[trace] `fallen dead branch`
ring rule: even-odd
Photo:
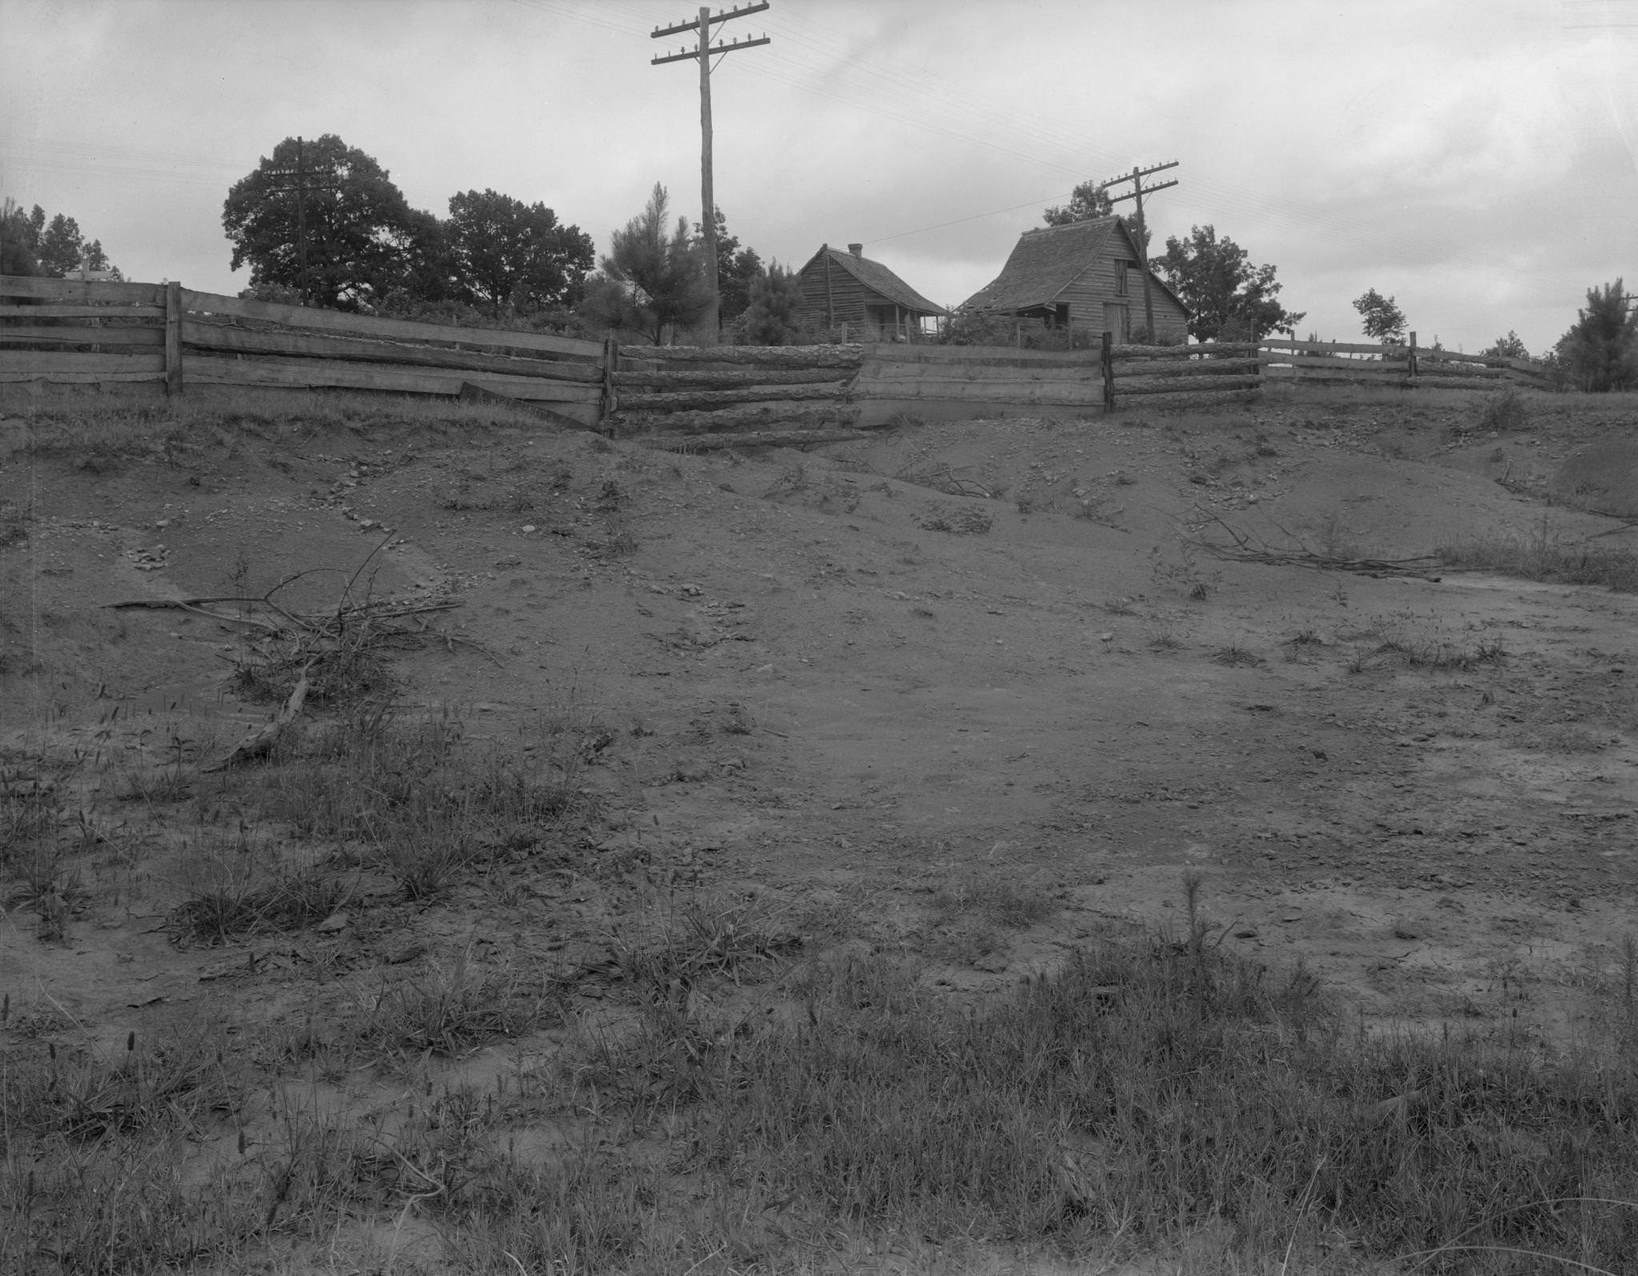
[[[334,702],[390,689],[393,680],[382,654],[386,648],[415,648],[439,640],[450,650],[457,640],[427,625],[424,617],[456,608],[459,601],[437,597],[377,598],[370,593],[371,565],[392,539],[389,534],[349,573],[333,611],[300,613],[281,605],[276,596],[296,581],[325,569],[309,569],[287,576],[262,595],[219,595],[166,599],[121,600],[105,605],[112,609],[176,610],[252,630],[248,654],[232,660],[234,685],[239,694],[254,700],[284,701],[304,682],[303,698]]]
[[[1188,539],[1190,544],[1220,559],[1345,572],[1373,576],[1412,576],[1436,581],[1454,569],[1436,555],[1421,555],[1397,559],[1354,558],[1319,552],[1304,544],[1301,539],[1276,522],[1276,526],[1297,548],[1279,548],[1231,526],[1219,516],[1199,510],[1206,517],[1198,526],[1217,524],[1234,543],[1226,544],[1197,535]]]
[[[227,755],[217,762],[200,768],[207,773],[221,771],[238,764],[267,756],[285,737],[291,725],[304,707],[310,684],[309,679],[310,663],[303,670],[287,701],[273,721],[267,724],[237,746]]]

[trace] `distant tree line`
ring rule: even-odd
[[[657,184],[644,211],[613,235],[609,253],[598,261],[591,237],[541,202],[528,203],[492,189],[462,191],[449,198],[447,218],[413,208],[380,163],[332,133],[315,139],[287,138],[230,189],[223,207],[223,228],[232,247],[232,268],[251,268],[249,295],[321,307],[465,322],[507,320],[641,333],[654,342],[698,324],[707,307],[701,227],[681,218],[670,224],[666,191]],[[786,273],[733,236],[720,209],[716,211],[720,321],[756,332],[763,341],[788,340],[796,329],[780,320],[790,309],[769,299],[792,292]]]
[[[109,260],[99,240],[86,241],[75,219],[60,213],[50,216],[37,203],[27,212],[8,196],[0,208],[0,273],[25,276],[66,277],[83,269],[95,272],[110,272],[118,279],[119,273]]]

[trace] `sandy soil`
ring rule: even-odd
[[[29,510],[26,536],[0,549],[0,761],[14,783],[35,775],[71,786],[103,837],[83,858],[84,893],[63,939],[46,943],[15,896],[0,926],[0,984],[12,991],[7,1047],[66,1025],[105,1042],[230,1005],[243,1022],[332,1008],[410,953],[541,960],[567,971],[584,1006],[616,999],[606,920],[663,883],[762,896],[798,916],[815,945],[856,943],[925,956],[938,983],[965,995],[1005,986],[1109,928],[1176,919],[1190,870],[1229,943],[1274,963],[1304,962],[1374,1025],[1530,1024],[1570,1037],[1638,921],[1638,596],[1469,574],[1371,575],[1219,558],[1207,543],[1398,560],[1465,538],[1636,536],[1563,500],[1630,516],[1638,493],[1630,413],[1538,406],[1528,431],[1474,433],[1472,409],[1278,403],[1208,416],[946,423],[800,453],[678,455],[518,426],[293,429],[231,420],[167,457],[25,460],[21,420],[0,422],[5,498]],[[112,801],[133,775],[183,773],[195,808],[230,800],[197,767],[268,718],[226,690],[247,632],[178,609],[109,610],[110,603],[261,592],[301,572],[278,596],[290,608],[330,607],[366,559],[372,595],[458,601],[429,621],[449,638],[399,657],[405,704],[456,711],[472,739],[524,740],[531,719],[578,703],[610,730],[585,779],[608,803],[597,849],[633,866],[624,884],[513,866],[506,891],[474,882],[430,907],[364,900],[330,929],[218,949],[178,948],[164,926],[210,838],[177,810]],[[999,929],[948,907],[952,889],[980,895],[1000,883],[1051,899],[1050,916],[1021,930]]]

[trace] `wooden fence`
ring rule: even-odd
[[[1466,388],[1541,382],[1529,363],[1417,347],[1335,343],[1287,340],[1183,346],[1114,345],[1106,334],[1100,350],[1059,352],[912,343],[700,348],[620,346],[542,333],[418,323],[224,297],[170,285],[0,277],[0,382],[155,382],[178,394],[189,384],[361,390],[505,398],[566,425],[742,442],[845,437],[908,413],[925,418],[1033,413],[1088,414],[1130,402],[1173,403],[1254,396],[1272,379]]]
[[[1100,357],[1103,380],[1103,405],[1110,410],[1127,398],[1185,401],[1198,396],[1235,399],[1253,398],[1271,380],[1325,384],[1368,384],[1418,388],[1492,388],[1502,383],[1547,388],[1540,369],[1526,361],[1419,347],[1414,332],[1407,344],[1364,344],[1306,341],[1269,337],[1257,342],[1229,342],[1182,346],[1113,345],[1106,335]]]
[[[542,333],[418,323],[225,297],[167,284],[115,283],[0,276],[0,382],[39,381],[75,383],[159,382],[173,395],[194,384],[298,388],[339,388],[436,395],[489,394],[522,401],[571,425],[590,426],[603,415],[604,344]]]

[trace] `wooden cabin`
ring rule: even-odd
[[[884,265],[863,257],[861,243],[849,244],[845,253],[826,244],[798,272],[801,298],[796,314],[799,325],[816,331],[848,327],[850,339],[870,341],[908,340],[920,335],[924,318],[947,316],[947,311],[918,293]]]
[[[1125,342],[1146,326],[1144,287],[1138,247],[1122,218],[1112,216],[1024,231],[999,276],[962,305],[963,310],[1020,316],[1071,332],[1110,333],[1116,342]],[[1154,340],[1161,345],[1187,342],[1188,311],[1176,294],[1151,271],[1149,294],[1154,313]]]

